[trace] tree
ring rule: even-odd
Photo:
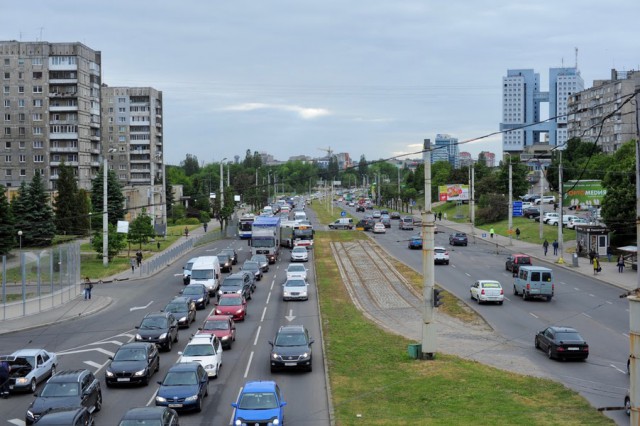
[[[61,234],[77,235],[83,232],[79,232],[78,219],[80,216],[78,200],[78,190],[77,181],[73,173],[73,169],[62,162],[59,167],[57,186],[57,194],[53,202],[55,211],[55,221],[57,232]]]
[[[155,237],[155,230],[152,224],[152,218],[146,213],[146,209],[143,208],[141,213],[130,223],[128,235],[128,239],[130,243],[138,244],[141,249],[143,244],[148,242],[150,238]]]
[[[9,203],[5,194],[6,188],[0,184],[0,255],[4,255],[8,254],[10,250],[16,246],[17,230],[16,232],[14,217]]]
[[[197,173],[200,169],[200,165],[199,165],[197,156],[190,154],[186,154],[186,159],[181,162],[181,166],[184,170],[186,176],[191,176]]]
[[[358,164],[358,172],[360,179],[361,179],[368,174],[368,164],[364,154],[360,156],[360,160]]]
[[[75,224],[74,233],[76,235],[88,235],[91,228],[89,223],[92,218],[92,215],[90,215],[91,210],[90,199],[90,194],[84,189],[79,189],[77,195],[76,199],[77,207],[77,216]]]
[[[602,202],[602,219],[613,232],[613,238],[622,245],[635,240],[636,231],[635,227],[636,203],[635,189],[637,184],[635,173],[635,144],[633,140],[622,145],[612,156],[612,161],[602,183],[607,192]]]
[[[125,201],[121,186],[114,171],[109,170],[107,177],[107,188],[108,194],[107,201],[108,223],[116,226],[118,221],[124,217],[125,213],[124,205]],[[103,213],[103,172],[104,164],[97,175],[92,181],[91,198],[91,202],[93,210],[93,216],[96,217]]]
[[[45,246],[50,245],[55,235],[55,228],[53,212],[48,202],[48,196],[45,191],[43,182],[39,172],[36,172],[30,184],[22,183],[18,192],[18,196],[12,205],[14,217],[17,218],[16,225],[17,230],[23,232],[22,237],[23,245],[32,246]]]
[[[123,250],[126,246],[126,237],[124,233],[118,233],[116,225],[108,224],[108,240],[107,255],[110,262],[121,250]],[[92,241],[92,247],[97,253],[97,257],[98,259],[102,258],[103,252],[103,248],[102,244],[103,240],[103,232],[96,232]]]

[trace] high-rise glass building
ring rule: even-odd
[[[446,134],[437,134],[435,140],[435,145],[431,153],[431,159],[432,163],[440,161],[448,161],[455,170],[460,167],[460,163],[458,143],[458,139]]]

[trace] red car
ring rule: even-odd
[[[247,301],[242,295],[236,294],[222,294],[219,300],[218,305],[215,309],[215,315],[221,315],[232,316],[233,321],[244,321],[246,315],[247,305]]]
[[[236,330],[235,323],[231,316],[225,315],[214,315],[208,317],[202,327],[198,329],[198,334],[213,334],[218,337],[219,340],[225,349],[231,349],[232,343],[236,338]]]

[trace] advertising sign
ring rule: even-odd
[[[592,206],[600,206],[602,200],[608,191],[602,187],[601,180],[571,180],[564,183],[563,188],[564,192],[563,205],[567,207],[580,205],[582,208]]]
[[[469,201],[469,185],[457,184],[449,184],[447,185],[443,185],[438,187],[439,197],[439,201]]]

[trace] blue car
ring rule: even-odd
[[[174,364],[167,373],[163,381],[157,383],[161,385],[156,395],[155,402],[156,406],[163,406],[171,408],[177,411],[185,410],[194,410],[198,412],[202,411],[202,402],[204,397],[208,396],[208,377],[207,373],[200,363],[192,362],[187,363]]]
[[[233,424],[235,426],[245,426],[257,424],[268,426],[275,426],[283,424],[284,416],[284,407],[286,403],[282,398],[282,394],[277,384],[273,381],[251,381],[245,383],[236,403],[231,404],[235,409]]]
[[[422,237],[419,235],[414,235],[409,239],[408,248],[411,249],[422,249],[423,245]]]

